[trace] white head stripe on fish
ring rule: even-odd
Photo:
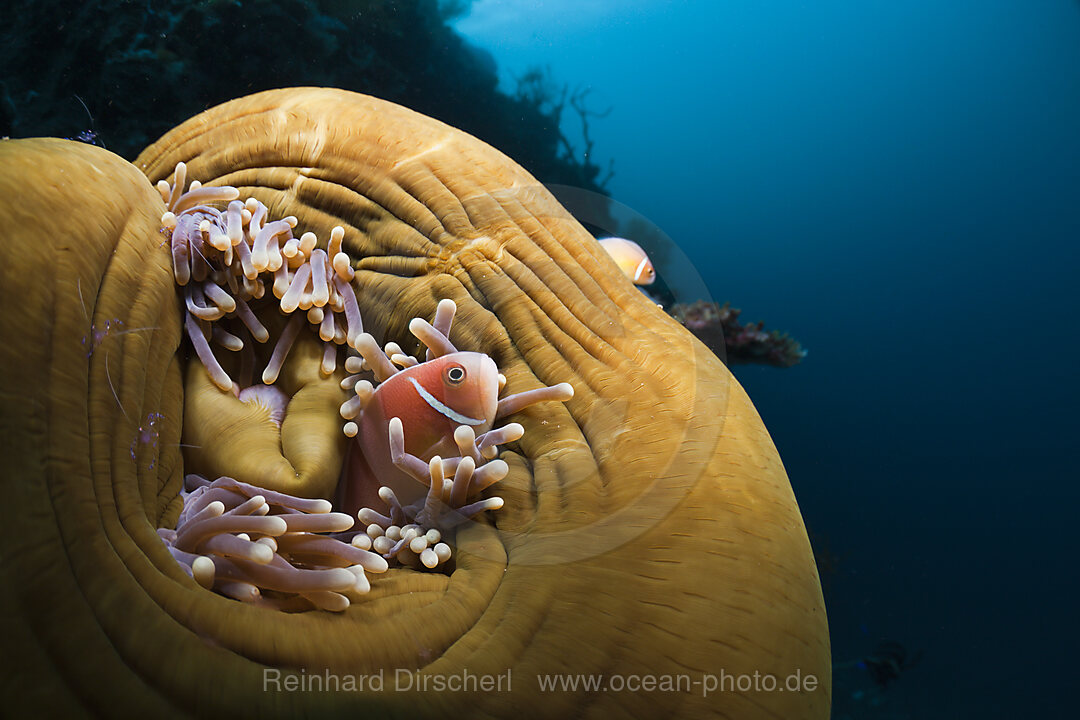
[[[633,279],[634,283],[639,282],[645,270],[646,266],[649,262],[649,258],[647,256],[642,258],[635,271]]]
[[[411,376],[407,378],[412,384],[424,401],[435,410],[446,417],[458,423],[468,425],[480,425],[484,423],[484,419],[474,419],[461,414],[444,404],[436,398],[429,392],[414,378]]]

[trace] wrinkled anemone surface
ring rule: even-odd
[[[580,225],[527,173],[489,146],[440,123],[373,98],[335,90],[295,89],[262,93],[214,108],[175,128],[130,164],[99,148],[56,140],[0,141],[0,204],[7,261],[0,271],[0,414],[5,497],[2,547],[3,687],[9,710],[45,714],[261,716],[462,716],[827,718],[829,711],[829,644],[823,602],[809,543],[787,478],[770,438],[744,392],[714,355],[637,291]],[[278,379],[291,404],[280,430],[258,434],[198,365],[179,356],[182,311],[160,222],[166,206],[151,183],[166,178],[180,160],[206,185],[231,185],[323,239],[341,224],[366,331],[411,350],[407,322],[431,315],[442,297],[457,302],[453,344],[492,355],[512,393],[569,381],[574,399],[529,407],[514,416],[525,436],[502,455],[509,468],[498,493],[506,502],[489,523],[470,523],[457,533],[456,567],[450,575],[392,568],[372,581],[369,595],[343,612],[282,613],[209,593],[178,565],[156,532],[177,522],[183,473],[226,463],[215,474],[290,494],[331,497],[343,456],[339,379],[320,376],[320,343],[294,347]],[[818,687],[801,692],[540,693],[538,674],[702,674],[815,675]],[[512,674],[511,692],[264,692],[265,669],[386,675],[389,689],[398,667],[433,674]]]
[[[199,433],[207,444],[189,445],[191,460],[246,454],[246,435],[276,436],[289,417],[290,396],[275,383],[306,323],[324,345],[318,375],[335,376],[343,351],[348,375],[340,385],[351,397],[340,405],[344,435],[356,438],[334,495],[340,514],[314,510],[299,498],[225,477],[211,482],[195,474],[185,478],[184,506],[175,529],[158,529],[170,552],[200,585],[236,599],[284,609],[343,610],[370,590],[366,572],[385,572],[388,560],[413,568],[451,570],[452,534],[459,524],[503,504],[502,498],[479,496],[508,473],[508,464],[496,458],[499,444],[520,440],[524,428],[515,422],[494,429],[494,422],[540,402],[565,401],[574,395],[568,383],[497,397],[507,383],[487,354],[458,351],[449,338],[457,304],[447,298],[439,302],[432,323],[414,317],[408,329],[425,346],[424,361],[405,354],[397,343],[380,344],[364,329],[354,289],[352,259],[342,250],[345,228],[336,225],[323,249],[312,231],[296,237],[297,217],[273,220],[266,206],[251,196],[241,203],[237,188],[187,183],[187,164],[178,161],[171,179],[156,183],[168,211],[162,216],[175,278],[185,302],[184,332],[203,368],[219,391],[216,398],[226,417],[190,411],[185,437]],[[279,333],[270,333],[260,315],[279,319],[288,318]],[[221,446],[222,425],[229,426],[240,444]],[[261,372],[255,368],[261,344],[272,349]],[[349,533],[330,538],[294,528],[297,522],[318,533]],[[215,347],[238,356],[222,365]],[[202,470],[212,476],[221,468],[211,464]],[[319,492],[300,483],[297,493]],[[372,566],[370,549],[382,557]],[[385,507],[386,515],[366,505]]]

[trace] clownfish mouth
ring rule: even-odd
[[[471,418],[460,413],[451,408],[436,398],[428,391],[413,377],[408,377],[408,379],[423,400],[431,407],[444,416],[457,423],[466,425],[475,426],[485,423],[484,419],[479,419]]]

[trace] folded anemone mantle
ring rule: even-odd
[[[826,718],[829,711],[829,645],[822,596],[809,544],[789,482],[769,436],[741,387],[713,354],[636,290],[588,233],[527,172],[486,144],[422,115],[366,96],[326,88],[264,92],[215,107],[172,130],[130,164],[100,148],[52,139],[0,141],[0,213],[4,220],[0,337],[4,507],[2,573],[5,702],[15,711],[131,716],[354,716],[359,712],[416,718],[460,716]],[[526,432],[502,454],[510,469],[500,488],[504,508],[459,530],[452,574],[392,567],[347,611],[284,613],[231,600],[199,587],[173,560],[155,531],[176,523],[185,464],[224,465],[239,481],[330,498],[343,460],[339,387],[312,371],[301,350],[278,381],[292,399],[278,438],[236,432],[235,405],[217,403],[202,367],[183,358],[181,311],[161,223],[165,205],[151,183],[168,178],[180,160],[205,185],[231,185],[324,239],[341,225],[365,329],[378,339],[409,345],[408,321],[431,316],[440,299],[456,301],[453,343],[492,356],[513,392],[569,381],[575,394],[569,402],[537,404],[513,416]],[[386,678],[382,692],[264,692],[267,669]],[[541,691],[540,677],[581,672],[611,678],[684,677],[695,685],[641,692]],[[511,671],[509,692],[394,692],[395,677],[504,675]],[[815,676],[815,687],[780,693],[754,686],[705,692],[701,681],[721,675]]]

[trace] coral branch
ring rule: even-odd
[[[690,330],[704,343],[723,358],[725,350],[728,364],[758,363],[781,367],[790,367],[800,362],[807,354],[800,344],[785,333],[774,330],[765,332],[763,322],[745,325],[739,321],[740,310],[731,308],[728,303],[721,305],[704,301],[698,301],[691,304],[675,304],[669,310],[674,318]]]

